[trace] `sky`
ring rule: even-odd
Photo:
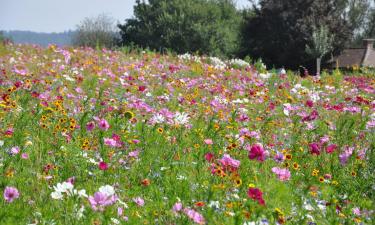
[[[133,14],[133,7],[135,3],[135,0],[0,0],[0,30],[26,30],[38,32],[61,32],[75,29],[77,24],[85,18],[95,16],[104,13],[110,16],[119,22],[123,23],[127,18],[131,18]],[[250,5],[249,0],[237,0],[237,7],[242,8]]]

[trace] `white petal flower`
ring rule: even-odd
[[[106,186],[103,186],[99,188],[99,192],[106,194],[107,196],[111,196],[115,194],[115,191],[113,187],[109,185],[104,185]]]
[[[63,198],[63,196],[61,192],[60,192],[54,191],[56,192],[52,192],[51,195],[52,198],[55,199],[59,200]]]

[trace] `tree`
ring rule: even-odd
[[[328,28],[323,25],[318,28],[314,28],[312,35],[312,40],[313,45],[312,47],[308,45],[306,47],[306,53],[315,58],[316,58],[316,62],[317,70],[316,68],[317,73],[315,74],[320,75],[321,61],[322,57],[330,51],[332,50],[333,39],[333,35],[330,35],[329,32]]]
[[[85,46],[94,48],[95,47],[112,47],[116,45],[117,41],[117,36],[116,27],[114,22],[112,18],[104,14],[102,14],[95,17],[88,18],[88,17],[83,20],[78,26],[77,24],[77,29],[76,33],[73,38],[73,44],[79,46]]]
[[[343,9],[339,8],[337,0],[260,0],[257,6],[253,6],[254,12],[254,16],[247,17],[242,27],[242,48],[241,56],[249,55],[253,58],[262,58],[266,64],[277,67],[286,67],[292,69],[296,69],[303,64],[312,70],[314,63],[314,58],[306,53],[306,45],[313,46],[311,36],[314,28],[324,24],[330,33],[335,34],[333,44],[333,49],[334,53],[341,51],[352,36],[349,24],[345,19],[343,15]]]
[[[195,52],[212,55],[230,56],[235,54],[238,49],[239,26],[241,22],[241,16],[232,0],[149,0],[148,2],[137,0],[134,9],[134,18],[126,20],[125,24],[119,25],[120,31],[122,38],[122,44],[127,45],[135,45],[144,48],[149,48],[160,51],[170,49],[178,53]]]

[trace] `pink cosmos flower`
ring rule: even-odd
[[[139,206],[144,206],[144,202],[145,203],[143,199],[139,197],[135,197],[137,198],[133,198],[133,201]]]
[[[236,159],[231,158],[229,154],[224,154],[224,155],[221,160],[219,160],[221,164],[225,167],[230,166],[234,168],[238,168],[240,165],[240,161],[238,160],[234,160]]]
[[[176,202],[178,203],[175,203],[172,209],[173,212],[176,213],[180,211],[181,211],[183,206],[181,202]]]
[[[11,152],[12,155],[15,155],[19,153],[20,152],[20,148],[17,146],[13,147],[12,147],[10,152]]]
[[[212,145],[213,143],[212,139],[206,139],[205,138],[204,143],[208,145]]]
[[[100,129],[106,131],[108,130],[110,126],[108,122],[104,119],[102,119],[100,120],[98,125]]]
[[[347,147],[346,150],[339,155],[339,160],[341,164],[342,165],[346,165],[350,157],[353,153],[354,148],[352,147]]]
[[[26,153],[22,153],[21,156],[22,159],[28,159],[29,157],[30,156]]]
[[[18,188],[12,187],[6,187],[4,191],[4,194],[3,195],[6,202],[10,203],[14,201],[15,199],[19,198],[19,193],[17,189]]]
[[[199,224],[205,224],[205,220],[203,216],[199,213],[192,209],[186,208],[183,210],[186,215],[196,223]]]
[[[104,138],[104,144],[111,147],[121,147],[121,144],[119,142],[112,138]]]
[[[273,167],[271,171],[277,175],[279,180],[284,181],[285,181],[289,180],[291,175],[290,171],[286,168],[285,169],[277,167]]]
[[[88,199],[91,206],[93,210],[98,211],[104,211],[105,206],[111,205],[115,203],[117,200],[117,196],[115,195],[108,196],[106,193],[98,192],[97,192],[93,195],[95,196],[89,196]]]
[[[253,144],[255,145],[251,146],[250,151],[248,148],[249,152],[249,156],[248,154],[249,159],[253,160],[254,159],[259,160],[257,161],[263,162],[266,158],[266,153],[263,148],[261,144]]]

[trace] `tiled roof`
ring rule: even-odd
[[[358,48],[356,49],[346,49],[337,57],[332,61],[334,62],[338,61],[338,66],[341,67],[345,67],[358,66],[362,65],[362,63],[366,53],[366,49],[364,48]]]

